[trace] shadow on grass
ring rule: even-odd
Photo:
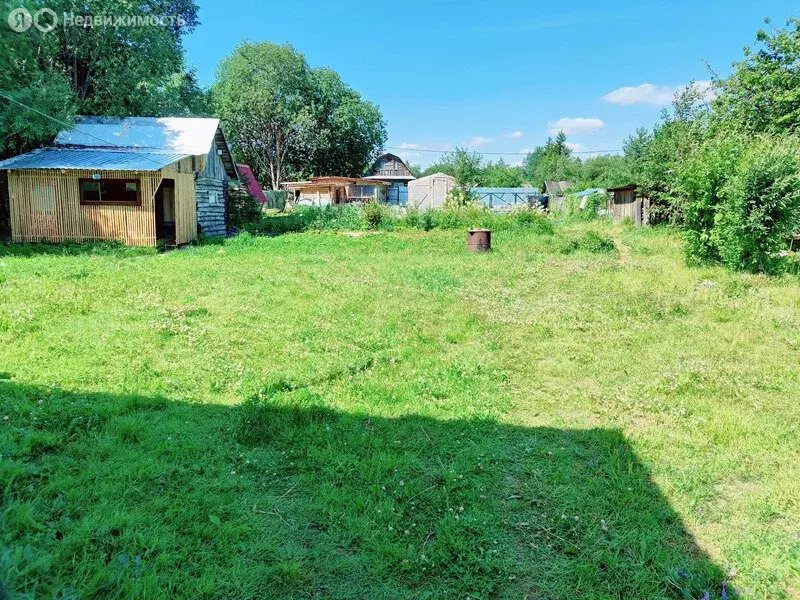
[[[0,380],[0,419],[0,488],[3,492],[0,514],[0,574],[12,597],[183,598],[684,598],[721,597],[724,575],[697,547],[619,430],[574,430],[513,427],[493,421],[438,420],[412,415],[394,418],[329,410],[310,392],[294,397],[293,406],[281,400],[285,384],[272,385],[259,400],[235,407],[190,404],[157,397],[75,393]]]

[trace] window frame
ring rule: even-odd
[[[79,201],[81,205],[96,206],[141,206],[141,179],[135,178],[118,178],[102,177],[98,179],[92,178],[78,178],[78,183]],[[137,187],[136,192],[136,201],[116,200],[84,200],[83,197],[83,183],[100,183],[104,181],[110,181],[121,182],[124,184],[131,183],[135,183]]]

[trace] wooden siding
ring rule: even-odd
[[[163,178],[176,179],[176,215],[177,243],[185,243],[196,239],[197,224],[194,181],[191,157],[173,164],[159,171],[138,172],[134,171],[56,170],[9,170],[8,179],[13,242],[41,242],[120,240],[127,245],[146,246],[156,244],[155,218],[155,195]],[[101,178],[136,179],[140,181],[140,205],[81,205],[80,200],[79,178],[91,178],[98,173]]]
[[[400,157],[393,154],[388,153],[382,155],[377,159],[370,172],[370,176],[397,177],[407,177],[414,178],[413,174]]]
[[[177,174],[173,176],[175,179],[175,190],[176,244],[184,244],[197,239],[197,206],[195,196],[194,173],[187,174]]]
[[[638,197],[635,188],[625,188],[612,191],[609,203],[610,210],[613,215],[615,220],[619,221],[629,217],[636,226],[647,225],[649,222],[649,210],[650,204],[649,199]]]
[[[163,176],[158,172],[99,171],[102,178],[135,178],[140,180],[140,192],[141,204],[136,206],[114,205],[80,205],[79,178],[91,178],[96,171],[76,170],[64,174],[56,170],[21,170],[9,172],[9,189],[12,227],[12,240],[16,242],[29,242],[48,241],[52,242],[77,241],[120,240],[129,245],[155,245],[154,196]]]

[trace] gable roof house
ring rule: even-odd
[[[154,245],[160,240],[178,245],[197,239],[198,230],[210,236],[226,234],[226,203],[229,180],[239,175],[217,119],[132,117],[120,118],[96,117],[78,117],[74,126],[59,133],[52,147],[41,149],[0,162],[0,169],[8,170],[12,238],[14,242],[120,240],[129,245]]]
[[[387,183],[386,194],[386,201],[391,204],[400,204],[405,205],[407,201],[408,193],[407,187],[409,182],[416,179],[412,172],[400,157],[391,153],[383,153],[375,162],[370,170],[370,175],[366,176],[365,179],[380,181]]]

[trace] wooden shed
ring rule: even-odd
[[[548,207],[551,212],[558,212],[566,210],[566,190],[573,185],[572,181],[567,180],[563,181],[545,181],[542,186],[541,194],[548,197]]]
[[[348,203],[378,201],[382,200],[385,196],[385,188],[388,183],[372,179],[329,176],[311,178],[305,181],[285,182],[282,187],[289,192],[289,201],[295,205],[305,205],[320,206],[331,205],[336,206]]]
[[[609,196],[609,209],[615,220],[619,221],[629,217],[636,226],[648,225],[649,221],[649,211],[650,203],[649,198],[642,198],[638,196],[635,184],[607,189]]]
[[[441,208],[447,195],[457,184],[456,180],[452,176],[442,173],[435,173],[409,182],[408,187],[408,198],[407,205],[420,210],[424,210],[432,208]]]
[[[198,229],[209,235],[224,235],[226,231],[226,202],[229,179],[238,175],[217,119],[179,118],[125,118],[79,117],[73,127],[58,134],[53,147],[38,150],[0,162],[0,169],[8,170],[12,238],[14,242],[120,240],[129,245],[155,245],[159,240],[172,244],[182,244],[197,239]]]

